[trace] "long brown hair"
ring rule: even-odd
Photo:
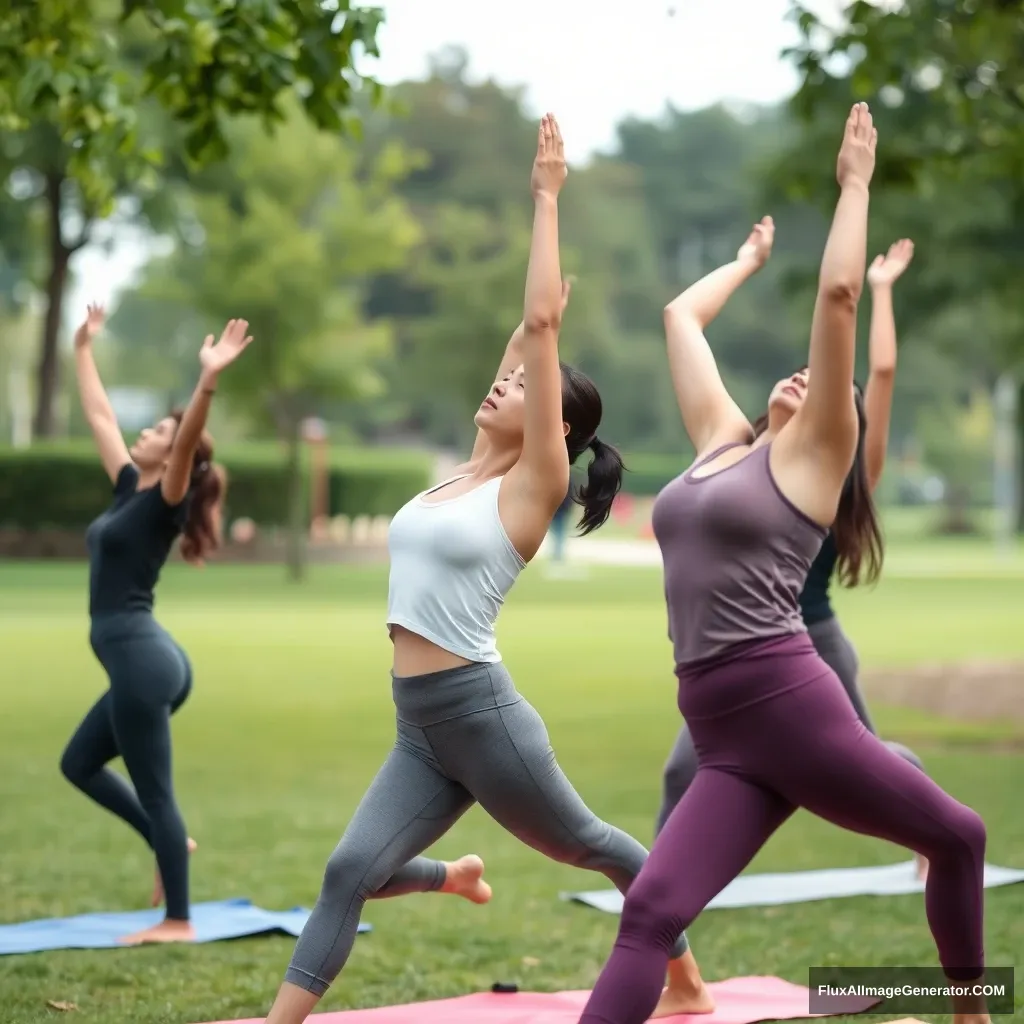
[[[847,588],[857,587],[861,582],[875,583],[880,575],[884,558],[884,541],[866,470],[864,455],[866,420],[862,388],[854,381],[855,405],[858,423],[858,437],[854,461],[843,486],[835,520],[832,529],[838,555],[836,566],[840,583]],[[755,438],[767,429],[769,418],[766,412],[753,423]]]
[[[227,478],[223,467],[213,462],[213,438],[204,429],[194,454],[189,484],[188,511],[180,542],[180,550],[184,559],[193,565],[202,566],[210,553],[220,547],[222,539],[222,505],[227,486]],[[176,409],[169,414],[180,425],[184,410]]]

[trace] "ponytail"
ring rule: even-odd
[[[221,546],[222,538],[222,509],[227,487],[227,476],[223,467],[213,462],[213,439],[204,429],[194,454],[188,493],[186,518],[183,527],[179,546],[182,557],[192,565],[202,566],[209,555]],[[170,414],[180,425],[182,414],[181,410],[175,410]]]
[[[866,429],[866,417],[861,389],[855,386],[855,404],[858,421],[858,437],[855,458],[843,488],[833,529],[837,552],[837,574],[842,585],[849,588],[855,587],[862,582],[875,583],[880,576],[884,556],[884,542],[867,475],[864,448]]]
[[[587,446],[593,453],[587,472],[587,481],[573,497],[575,501],[583,507],[583,513],[578,524],[580,535],[584,536],[602,526],[608,519],[615,498],[622,486],[623,481],[624,465],[620,454],[616,448],[602,441],[595,435]]]
[[[180,550],[184,559],[193,565],[202,566],[209,555],[222,544],[222,505],[227,483],[225,470],[220,465],[202,461],[193,471],[187,517],[182,531]]]

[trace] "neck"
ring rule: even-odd
[[[521,455],[521,449],[511,448],[496,448],[492,443],[481,458],[473,466],[471,475],[486,479],[505,475],[518,461]]]
[[[751,446],[751,450],[759,448],[771,443],[778,435],[778,430],[770,425],[753,442]]]
[[[140,470],[137,490],[147,489],[156,485],[161,481],[163,473],[162,467],[154,469]]]

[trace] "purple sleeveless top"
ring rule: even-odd
[[[753,450],[737,463],[699,478],[693,472],[737,445],[731,444],[712,452],[666,486],[657,497],[652,512],[652,527],[662,555],[669,627],[677,667],[714,657],[739,643],[806,632],[798,602],[808,571],[827,533],[793,505],[779,490],[769,466],[770,444]]]

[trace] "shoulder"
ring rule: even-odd
[[[154,487],[155,499],[167,520],[173,524],[177,529],[182,529],[187,521],[190,507],[193,497],[193,491],[191,487],[182,500],[172,505],[164,497],[160,486]]]
[[[139,472],[136,466],[132,462],[128,462],[123,465],[119,471],[115,480],[113,491],[115,498],[120,498],[135,491],[139,480]]]

